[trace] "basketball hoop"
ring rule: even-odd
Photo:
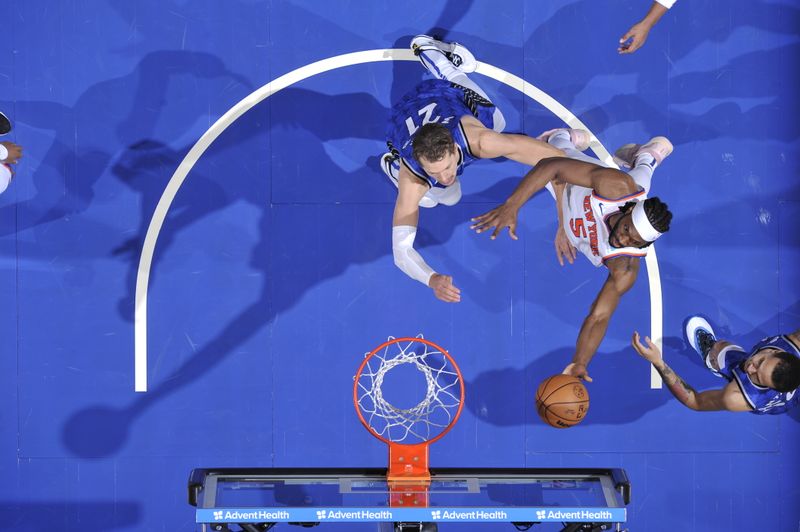
[[[441,347],[419,335],[415,337],[390,338],[365,356],[354,378],[353,398],[356,411],[361,422],[371,434],[389,446],[389,467],[387,477],[391,493],[390,506],[418,505],[427,506],[427,489],[430,479],[428,456],[429,446],[440,439],[454,426],[462,411],[464,395],[464,382],[459,369],[453,358]],[[424,397],[407,399],[415,390]],[[398,404],[404,398],[408,404]],[[393,371],[401,376],[389,375]]]

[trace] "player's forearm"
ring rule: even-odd
[[[689,408],[693,410],[699,410],[699,404],[697,398],[697,393],[695,389],[689,385],[679,376],[662,360],[658,360],[652,363],[652,364],[661,376],[664,383],[676,399]]]
[[[435,272],[424,260],[419,253],[415,250],[413,246],[416,234],[416,227],[412,226],[394,226],[392,233],[392,242],[394,262],[396,266],[410,277],[420,282],[426,286],[429,286],[430,279]]]
[[[522,134],[506,134],[513,142],[514,149],[512,153],[508,155],[508,158],[532,166],[539,164],[544,159],[556,157],[565,157],[564,151],[552,145],[547,143]]]
[[[558,173],[556,166],[551,162],[560,158],[549,158],[543,160],[534,168],[529,171],[523,178],[515,190],[506,201],[506,203],[518,208],[528,201],[534,194],[542,189],[550,182],[557,177]]]
[[[644,24],[651,28],[660,20],[667,11],[667,7],[656,1],[654,1],[644,19],[642,19],[641,24]]]
[[[588,367],[606,333],[609,321],[608,317],[596,317],[590,314],[582,324],[572,362],[578,364]]]

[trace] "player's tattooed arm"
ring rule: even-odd
[[[642,357],[653,365],[661,376],[665,384],[676,399],[689,408],[696,411],[717,411],[721,410],[740,411],[747,411],[751,409],[734,382],[721,389],[698,392],[678,375],[663,361],[660,350],[652,342],[649,337],[645,337],[645,343],[641,341],[639,334],[635,332],[632,339],[632,344],[634,348]]]

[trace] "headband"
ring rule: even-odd
[[[643,240],[649,242],[653,242],[663,234],[655,229],[648,219],[644,206],[644,200],[636,203],[632,211],[632,223]]]

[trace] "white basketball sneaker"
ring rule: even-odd
[[[685,322],[685,332],[686,338],[690,345],[698,354],[701,358],[704,365],[710,369],[716,376],[722,376],[710,365],[709,358],[709,354],[717,339],[711,326],[708,321],[700,316],[691,316]]]
[[[659,164],[671,154],[673,150],[673,145],[666,137],[658,136],[653,138],[644,145],[634,144],[627,144],[617,149],[613,157],[614,162],[622,168],[629,170],[635,166],[635,162],[638,156],[644,153],[649,154],[655,159],[656,164]]]
[[[555,134],[561,132],[568,132],[570,136],[570,141],[578,151],[585,151],[589,146],[591,142],[591,135],[588,131],[580,129],[560,128],[544,131],[536,139],[545,142],[549,142],[549,139]]]
[[[422,53],[428,50],[436,50],[440,52],[457,68],[461,71],[468,74],[474,72],[477,67],[477,62],[472,53],[464,46],[455,42],[450,43],[439,40],[427,35],[418,35],[411,40],[411,49],[417,57]]]

